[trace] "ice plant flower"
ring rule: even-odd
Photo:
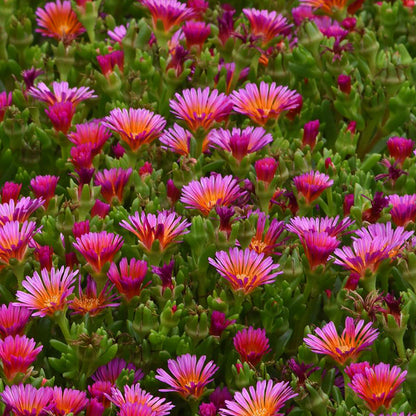
[[[47,37],[51,37],[63,42],[66,45],[70,44],[73,40],[85,32],[85,29],[78,20],[76,13],[72,10],[70,1],[66,0],[62,2],[60,0],[56,0],[56,2],[52,2],[46,3],[44,9],[38,8],[36,12],[36,21],[39,27],[36,31]]]
[[[4,375],[9,382],[13,382],[14,378],[20,373],[24,374],[28,371],[29,367],[36,359],[43,347],[41,346],[35,348],[36,344],[34,340],[30,339],[25,336],[15,335],[17,336],[7,336],[4,340],[0,340],[0,358],[2,362]]]
[[[175,123],[173,127],[168,129],[164,131],[159,139],[162,144],[162,148],[169,151],[179,154],[179,155],[188,156],[190,152],[190,145],[192,134],[187,130]],[[207,150],[206,144],[202,149],[203,152]]]
[[[210,25],[204,22],[196,21],[187,21],[182,28],[186,41],[186,45],[188,49],[195,45],[201,50],[205,41],[211,33],[211,29]]]
[[[219,410],[220,416],[242,416],[265,415],[277,415],[279,410],[283,407],[288,400],[297,396],[290,386],[288,382],[282,382],[274,383],[273,380],[258,381],[255,386],[250,386],[249,389],[244,388],[241,392],[236,392],[233,399],[225,401],[226,407]]]
[[[95,176],[94,184],[97,186],[101,186],[101,194],[106,201],[111,204],[115,198],[119,202],[123,202],[123,195],[124,189],[128,182],[132,172],[133,172],[132,168],[128,168],[127,170],[120,168],[113,168],[109,170],[105,169],[101,172],[97,172]]]
[[[265,183],[265,187],[267,188],[273,180],[277,170],[278,166],[278,162],[273,158],[265,158],[256,161],[254,165],[257,178],[257,180]]]
[[[208,177],[202,177],[199,181],[197,180],[192,181],[187,185],[182,188],[182,194],[180,201],[184,204],[186,208],[199,210],[204,216],[208,216],[211,210],[217,206],[229,206],[240,197],[245,195],[247,193],[241,190],[237,180],[230,175],[223,177],[220,175],[215,173]]]
[[[4,304],[0,306],[0,339],[3,339],[10,335],[11,336],[22,335],[31,315],[30,311],[24,307],[19,307],[10,303],[7,305]]]
[[[174,266],[174,260],[173,258],[170,262],[160,267],[154,266],[152,266],[152,272],[157,275],[160,279],[162,284],[162,294],[166,288],[173,290],[174,286],[173,282],[172,277]]]
[[[283,221],[279,221],[275,218],[271,221],[269,227],[265,233],[265,229],[267,217],[265,213],[261,212],[258,215],[258,219],[256,227],[256,233],[253,237],[248,247],[248,248],[257,252],[258,253],[264,253],[268,255],[276,254],[276,249],[280,244],[276,241],[280,236],[284,230],[284,225],[285,225]]]
[[[159,19],[162,23],[165,32],[170,31],[174,26],[178,26],[185,21],[189,20],[196,16],[196,12],[192,8],[188,8],[185,4],[175,0],[139,0],[141,4],[149,10],[152,16],[153,26],[156,30]]]
[[[36,270],[31,278],[29,275],[22,283],[23,288],[29,293],[18,290],[16,296],[18,302],[14,302],[13,305],[27,308],[35,311],[32,316],[52,316],[57,311],[66,309],[68,296],[72,294],[74,287],[73,287],[78,270],[73,271],[68,267],[63,266],[59,269],[52,268],[50,272],[46,269],[42,269],[40,276]]]
[[[56,186],[60,178],[56,176],[51,175],[47,175],[43,176],[39,175],[32,179],[31,178],[30,185],[33,192],[37,198],[42,198],[45,200],[44,205],[45,209],[47,209],[50,201],[55,195]]]
[[[247,127],[246,129],[242,130],[238,128],[233,128],[232,131],[221,129],[212,130],[209,135],[210,146],[218,148],[230,153],[237,161],[240,164],[244,157],[260,150],[265,146],[273,141],[273,137],[262,128]]]
[[[106,77],[113,72],[116,65],[121,73],[123,73],[124,67],[124,52],[119,50],[115,50],[110,53],[105,55],[98,55],[97,60],[103,74]]]
[[[242,290],[247,295],[259,286],[274,282],[276,276],[283,273],[282,271],[275,271],[279,266],[279,264],[274,264],[272,258],[267,256],[263,253],[260,254],[253,250],[247,249],[243,250],[238,248],[230,248],[228,253],[224,251],[216,252],[215,259],[209,257],[209,263],[216,268],[220,275],[230,282],[231,287],[233,291]]]
[[[67,134],[71,126],[73,117],[75,113],[75,105],[71,102],[65,101],[63,102],[57,102],[53,104],[47,109],[44,110],[46,114],[52,123],[54,129],[58,132],[62,132],[63,134]]]
[[[174,407],[171,402],[166,402],[166,399],[155,396],[152,395],[141,388],[140,384],[133,384],[132,386],[124,385],[124,395],[119,389],[115,388],[111,388],[111,396],[108,397],[115,405],[121,408],[128,404],[134,404],[147,405],[154,411],[156,416],[167,416]]]
[[[37,198],[33,199],[29,197],[24,197],[16,202],[12,199],[6,203],[0,204],[0,226],[8,222],[13,221],[17,221],[21,223],[27,221],[32,214],[40,207],[43,205],[44,201],[42,198]]]
[[[199,398],[204,393],[205,387],[208,384],[213,380],[213,376],[219,368],[217,367],[212,360],[205,364],[206,358],[205,354],[197,360],[197,355],[185,354],[184,355],[178,356],[176,360],[170,359],[168,361],[168,367],[173,376],[173,377],[163,369],[157,369],[155,378],[171,387],[167,389],[160,389],[161,392],[177,392],[185,399],[191,396],[193,398]]]
[[[390,367],[390,364],[380,363],[369,368],[364,368],[362,372],[356,373],[348,385],[354,392],[365,401],[367,407],[372,411],[376,411],[382,406],[387,409],[390,407],[392,401],[401,385],[405,380],[408,371],[403,371],[397,366]]]
[[[296,109],[299,105],[299,98],[301,97],[296,91],[292,90],[285,86],[277,86],[274,82],[270,84],[262,81],[259,88],[255,83],[247,83],[244,88],[232,92],[231,99],[234,106],[234,110],[239,113],[246,115],[254,122],[262,126],[266,124],[269,119],[277,119],[285,111]]]
[[[134,372],[134,377],[133,382],[136,383],[144,377],[144,373],[141,369],[137,369],[132,363],[126,363],[125,359],[119,358],[114,358],[109,362],[105,365],[99,367],[96,371],[91,377],[95,382],[102,381],[111,383],[111,385],[115,386],[118,378],[124,369],[135,371]]]
[[[120,26],[116,26],[113,30],[108,30],[108,32],[107,33],[111,40],[120,44],[122,44],[122,42],[125,36],[126,36],[128,24],[127,26],[122,25],[118,25]]]
[[[69,414],[73,414],[75,416],[83,410],[84,410],[88,403],[88,400],[85,392],[73,389],[58,387],[56,385],[53,389],[53,407],[52,412],[57,416],[65,416]]]
[[[371,322],[364,325],[364,320],[359,320],[356,325],[353,318],[347,317],[345,321],[345,328],[340,336],[338,334],[334,324],[332,321],[325,325],[322,329],[318,328],[314,331],[316,335],[309,334],[304,339],[305,344],[315,353],[327,355],[331,357],[343,367],[349,360],[355,360],[363,350],[368,349],[374,342],[378,335],[378,330],[372,327]]]
[[[391,137],[387,142],[387,147],[390,154],[400,165],[405,161],[405,159],[411,156],[413,151],[414,145],[414,140],[408,139],[401,137]]]
[[[319,120],[314,120],[309,122],[304,125],[303,132],[302,145],[304,146],[309,145],[311,149],[312,150],[313,150],[316,144],[316,139],[319,133],[320,124]]]
[[[116,108],[111,111],[109,116],[105,117],[105,120],[102,125],[119,134],[122,141],[126,142],[133,152],[137,152],[142,145],[151,143],[158,137],[159,137],[166,123],[165,118],[146,109],[133,109],[135,108],[124,109]]]
[[[204,89],[186,89],[180,93],[175,93],[175,99],[170,100],[171,112],[178,118],[184,120],[187,124],[189,129],[194,132],[201,128],[208,131],[214,122],[220,122],[226,119],[229,115],[232,109],[232,103],[228,96],[223,93],[219,93],[216,89],[211,90],[207,87]]]
[[[118,266],[114,263],[111,264],[107,274],[110,281],[116,286],[117,290],[129,300],[130,300],[135,296],[139,296],[143,288],[145,288],[150,282],[144,284],[144,280],[146,276],[148,268],[146,261],[131,259],[130,262],[126,258],[122,258]]]
[[[226,315],[222,312],[221,312],[214,310],[211,316],[210,335],[217,336],[221,336],[222,332],[230,325],[234,324],[237,320],[230,320],[226,319]]]
[[[416,194],[399,196],[400,195],[395,194],[389,196],[389,202],[392,207],[390,212],[391,218],[395,225],[405,227],[411,222],[415,222],[416,216]]]
[[[154,411],[153,410],[150,406],[146,404],[132,403],[127,403],[121,407],[119,412],[118,415],[121,416],[158,416],[158,413]]]
[[[326,175],[317,171],[312,171],[295,177],[294,180],[295,187],[297,188],[298,193],[303,195],[305,199],[307,204],[311,203],[315,200],[321,195],[323,191],[333,185],[333,181]]]
[[[12,92],[7,93],[7,92],[4,91],[0,93],[0,122],[2,122],[4,118],[5,112],[7,108],[8,107],[12,105]]]
[[[339,221],[339,216],[333,217],[312,218],[304,217],[297,217],[290,218],[289,224],[286,225],[286,229],[291,232],[296,233],[300,239],[306,232],[323,232],[327,233],[330,237],[340,237],[348,227],[354,223],[354,220],[347,217]]]
[[[108,262],[111,262],[116,254],[121,248],[124,241],[122,237],[118,235],[104,231],[99,232],[91,232],[78,237],[73,245],[84,257],[87,262],[93,269],[97,273],[101,272],[103,265]]]
[[[313,8],[322,10],[325,14],[331,15],[341,10],[341,11],[346,9],[349,3],[345,0],[300,0],[301,6],[309,6]]]
[[[99,153],[106,142],[110,138],[111,134],[105,127],[101,125],[99,121],[93,121],[75,125],[75,132],[71,132],[68,134],[68,138],[71,142],[77,146],[84,144],[89,144],[93,155],[95,155]]]
[[[243,362],[247,362],[254,366],[256,366],[260,362],[264,355],[271,351],[268,338],[266,337],[266,333],[264,329],[255,329],[250,326],[249,328],[238,331],[233,340],[234,346]]]
[[[52,404],[53,393],[51,388],[43,387],[37,389],[30,384],[23,385],[22,383],[18,385],[6,386],[1,396],[3,401],[9,409],[11,409],[15,416],[45,416],[51,408]]]
[[[279,14],[275,11],[259,10],[252,8],[250,9],[246,8],[242,11],[249,21],[251,26],[251,33],[256,37],[258,37],[262,44],[264,46],[275,39],[279,36],[288,34],[292,25],[288,23],[287,19],[283,15]]]
[[[147,214],[143,211],[141,213],[137,212],[133,215],[128,217],[129,222],[124,219],[120,224],[121,226],[136,235],[140,244],[146,251],[150,252],[155,241],[159,241],[159,246],[162,251],[168,248],[172,243],[177,242],[178,237],[189,232],[188,228],[191,224],[185,219],[184,219],[175,212],[171,212],[164,210],[166,211],[158,211],[156,215],[151,213]]]
[[[2,203],[6,203],[10,201],[12,199],[16,202],[17,202],[22,186],[22,184],[18,184],[13,182],[5,182],[1,189],[1,201]]]

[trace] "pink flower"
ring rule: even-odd
[[[305,199],[307,204],[311,203],[315,200],[321,195],[323,191],[333,185],[333,181],[326,175],[317,171],[311,171],[311,172],[303,174],[294,178],[294,183],[297,189],[298,193],[302,194]]]
[[[55,195],[56,186],[60,178],[55,176],[47,175],[43,176],[37,176],[30,181],[30,185],[34,193],[37,198],[42,198],[45,200],[44,205],[45,209],[47,209],[50,201]]]
[[[94,156],[99,153],[104,145],[111,136],[111,133],[103,126],[97,121],[95,120],[93,121],[75,125],[76,131],[68,133],[68,139],[77,146],[85,144],[89,145]]]
[[[87,407],[88,400],[85,392],[73,389],[65,388],[64,390],[60,387],[55,386],[53,389],[53,402],[54,406],[52,412],[57,416],[65,416],[70,413],[75,416]]]
[[[118,66],[120,72],[123,73],[124,67],[124,52],[119,50],[115,50],[109,54],[103,55],[98,55],[97,58],[98,63],[104,76],[108,76],[109,74],[113,72],[116,65]]]
[[[54,128],[57,132],[61,132],[66,135],[71,126],[73,117],[75,113],[75,105],[71,102],[65,101],[63,102],[57,102],[50,105],[48,109],[45,109],[45,112],[51,121]]]
[[[234,324],[237,320],[230,320],[226,319],[226,315],[222,312],[221,312],[214,310],[213,311],[211,316],[210,335],[217,336],[221,336],[222,332],[230,325]]]
[[[390,213],[392,220],[396,226],[401,226],[406,227],[410,222],[414,222],[416,218],[416,194],[399,196],[400,195],[395,194],[389,196],[389,202],[392,207]]]
[[[16,306],[11,303],[10,302],[7,306],[4,304],[0,306],[0,338],[3,339],[10,336],[22,335],[28,322],[31,315],[30,311],[24,307]]]
[[[1,201],[2,203],[6,203],[13,199],[15,203],[16,202],[17,202],[22,186],[22,184],[18,184],[13,182],[5,182],[2,188],[1,189]]]
[[[11,92],[7,93],[8,92],[4,91],[0,93],[0,122],[2,122],[4,118],[5,112],[7,108],[8,107],[12,105],[12,94]]]
[[[91,377],[95,382],[101,381],[108,382],[115,386],[118,378],[124,369],[134,370],[134,377],[133,382],[136,383],[144,377],[144,373],[141,369],[137,369],[132,363],[126,363],[125,359],[119,358],[114,358],[109,362],[105,365],[99,367],[96,371]]]
[[[14,199],[10,199],[8,202],[0,204],[0,225],[3,225],[8,222],[13,221],[17,221],[21,223],[27,221],[32,214],[39,208],[43,205],[44,201],[42,198],[33,199],[29,197],[24,197],[16,202]]]
[[[243,362],[247,362],[254,366],[255,366],[260,362],[264,355],[271,351],[268,338],[266,337],[266,333],[264,329],[254,329],[251,325],[248,329],[244,329],[238,332],[235,336],[233,342],[236,349],[240,357]]]
[[[162,148],[171,152],[176,153],[180,155],[188,156],[190,152],[190,145],[192,134],[187,130],[175,123],[173,127],[168,129],[164,131],[159,140],[162,144]],[[203,145],[202,151],[207,151],[207,147],[205,144],[205,149]]]
[[[101,187],[101,194],[106,201],[111,204],[115,198],[119,202],[123,202],[123,195],[124,189],[128,182],[132,172],[132,167],[126,170],[121,168],[113,168],[109,170],[105,169],[101,172],[96,172],[94,184]]]
[[[107,33],[110,38],[115,42],[117,42],[120,44],[122,44],[122,42],[125,36],[126,36],[128,24],[127,26],[121,25],[120,26],[116,26],[113,30],[109,30]]]
[[[210,25],[204,22],[192,21],[188,21],[182,26],[182,30],[185,36],[186,41],[186,45],[188,49],[195,45],[201,50],[204,43],[210,34],[211,33],[211,29]]]
[[[401,165],[404,161],[404,160],[412,155],[414,144],[413,140],[400,137],[392,137],[387,141],[387,145],[390,155]]]

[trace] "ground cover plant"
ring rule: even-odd
[[[416,20],[413,0],[376,2],[368,0],[231,1],[123,0],[0,0],[0,411],[6,416],[84,415],[157,416],[404,415],[416,415],[416,166],[413,139],[416,135]]]

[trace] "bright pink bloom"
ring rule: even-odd
[[[415,222],[416,216],[416,194],[400,196],[396,194],[389,196],[389,202],[392,207],[390,213],[392,220],[396,226],[401,226],[405,227],[411,222]]]
[[[7,203],[0,204],[0,225],[3,225],[8,222],[13,221],[17,221],[21,223],[27,221],[32,214],[40,207],[43,205],[44,201],[42,198],[31,199],[30,197],[24,197],[19,200],[15,203],[14,199],[10,199]]]
[[[340,244],[336,237],[331,236],[325,232],[304,232],[300,239],[303,247],[311,269],[315,269],[318,265],[326,265],[328,258]]]
[[[73,117],[75,113],[75,105],[71,102],[65,101],[63,102],[58,102],[53,104],[47,109],[44,111],[51,121],[54,128],[57,132],[61,132],[66,135],[71,126]]]
[[[115,198],[118,202],[122,202],[124,189],[128,182],[132,172],[132,167],[126,170],[121,168],[113,168],[109,170],[105,169],[101,172],[96,172],[94,184],[97,186],[101,186],[101,194],[106,201],[111,204]]]
[[[190,145],[192,134],[187,130],[175,123],[173,127],[165,130],[159,139],[163,145],[161,147],[164,149],[181,155],[188,156],[190,152]],[[206,151],[206,145],[205,148],[203,147],[202,151]]]
[[[272,258],[267,256],[263,253],[259,253],[249,249],[241,250],[237,248],[230,248],[228,253],[224,251],[216,252],[215,259],[209,258],[209,263],[216,268],[220,275],[230,282],[231,287],[233,291],[241,290],[246,294],[250,293],[259,286],[274,282],[276,276],[283,273],[282,271],[274,272],[279,266],[279,264],[274,264]]]
[[[319,9],[323,12],[327,14],[331,15],[337,12],[337,11],[347,9],[348,1],[346,0],[300,0],[300,4],[303,6],[309,6],[315,9]]]
[[[235,336],[233,342],[236,349],[241,358],[242,362],[247,362],[254,366],[255,366],[260,362],[264,355],[271,351],[268,338],[266,337],[266,333],[264,329],[254,329],[251,325],[248,329],[244,329],[238,332]]]
[[[364,373],[364,369],[367,368],[371,368],[371,365],[366,361],[364,362],[352,363],[346,366],[344,370],[348,377],[352,380],[353,377],[358,373]]]
[[[12,105],[12,93],[10,92],[8,93],[4,91],[0,93],[0,122],[2,122],[4,118],[5,112],[7,108],[8,107]]]
[[[268,84],[262,81],[259,88],[255,83],[247,83],[244,88],[232,92],[231,99],[234,106],[234,110],[239,113],[246,115],[255,122],[260,125],[265,125],[269,119],[277,119],[282,112],[296,108],[300,105],[298,101],[301,96],[295,91],[290,90],[287,86],[277,86],[276,83]]]
[[[88,416],[103,416],[105,409],[104,405],[94,397],[89,400],[89,401],[86,408],[85,415]]]
[[[104,76],[107,76],[113,72],[116,65],[118,66],[120,72],[123,73],[124,67],[124,52],[119,50],[115,50],[109,54],[103,55],[98,55],[97,58],[98,63]]]
[[[46,210],[50,200],[55,196],[55,192],[57,184],[60,178],[56,176],[46,175],[44,176],[36,176],[35,178],[31,179],[30,184],[32,189],[34,193],[37,198],[43,198],[45,201],[44,206]]]
[[[283,382],[275,383],[271,380],[258,381],[255,387],[250,385],[249,389],[244,388],[241,393],[239,392],[235,393],[233,400],[225,400],[226,408],[220,409],[219,413],[222,416],[242,416],[265,415],[278,415],[278,411],[282,408],[289,399],[297,396],[297,393],[294,393],[288,382]]]
[[[108,35],[112,40],[121,44],[123,40],[126,35],[128,26],[120,25],[121,26],[116,26],[113,30],[109,30],[107,33]]]
[[[208,1],[200,0],[187,0],[187,5],[188,7],[193,9],[196,13],[195,19],[199,19],[202,20],[205,13],[209,6],[209,5]]]
[[[5,182],[2,188],[1,189],[1,201],[2,203],[6,203],[10,201],[11,199],[15,202],[17,202],[22,186],[22,184],[18,184],[13,182]]]
[[[84,220],[86,221],[79,222],[75,222],[72,229],[73,236],[76,238],[80,237],[84,234],[86,234],[90,232],[90,225],[89,220]]]
[[[339,222],[339,215],[334,218],[328,217],[321,218],[295,217],[291,218],[289,223],[286,227],[287,230],[296,234],[301,238],[305,232],[324,232],[333,237],[340,237],[348,227],[355,222],[349,218],[344,218]]]
[[[109,116],[106,117],[102,125],[118,133],[123,141],[127,143],[133,152],[137,152],[143,144],[149,144],[158,137],[159,137],[166,123],[165,118],[146,109],[132,109],[134,108],[124,109],[116,108],[111,111]]]
[[[92,385],[88,386],[88,390],[92,398],[93,398],[97,400],[106,408],[108,408],[111,404],[107,396],[111,394],[111,390],[113,386],[111,382],[107,381],[97,381],[92,384]]]
[[[94,205],[91,210],[91,217],[98,216],[102,218],[105,218],[108,214],[110,210],[111,206],[97,199]]]
[[[222,332],[230,325],[234,324],[237,320],[230,320],[226,319],[226,315],[222,312],[221,312],[214,310],[213,311],[211,316],[210,335],[217,336],[221,336]]]
[[[151,163],[146,161],[139,169],[138,172],[140,176],[142,179],[149,175],[151,175],[153,172],[153,167]]]
[[[89,175],[85,175],[86,172],[92,171],[93,174],[95,170],[92,165],[94,156],[92,146],[91,144],[86,143],[72,147],[70,151],[71,158],[70,160],[79,176],[79,190],[83,185],[80,183],[85,184],[90,182],[92,175],[89,178]],[[89,180],[85,180],[87,176]]]
[[[277,171],[278,163],[274,158],[264,158],[256,161],[254,165],[257,177],[257,180],[265,182],[267,188],[272,181]]]
[[[120,223],[121,226],[136,235],[140,244],[146,251],[150,252],[155,241],[158,241],[161,251],[165,250],[168,246],[177,241],[179,236],[189,233],[188,229],[191,224],[185,219],[184,219],[175,212],[163,211],[158,212],[157,215],[150,213],[146,214],[142,211],[141,213],[135,212],[134,216],[129,216],[128,219],[130,223],[124,220]]]
[[[143,288],[147,286],[150,282],[144,284],[144,280],[146,276],[148,268],[146,261],[131,259],[129,263],[126,257],[119,262],[119,270],[114,262],[111,264],[107,274],[109,280],[118,288],[116,289],[130,301],[134,296],[139,296]]]
[[[186,208],[193,209],[198,209],[204,216],[208,216],[211,210],[217,206],[229,206],[240,197],[244,196],[246,192],[241,190],[237,180],[230,175],[223,177],[219,174],[211,174],[211,177],[202,177],[199,181],[197,180],[192,181],[182,189],[182,194],[180,201],[184,204]]]
[[[175,93],[175,99],[170,100],[171,112],[178,118],[184,120],[187,124],[189,129],[194,132],[200,128],[205,130],[209,130],[214,122],[220,122],[226,119],[230,114],[233,105],[229,97],[222,93],[221,94],[215,89],[211,90],[207,87],[204,89],[186,89],[180,93]]]
[[[414,144],[413,140],[400,137],[392,137],[387,141],[387,145],[390,155],[401,165],[404,161],[404,160],[412,155]]]
[[[199,407],[199,411],[198,415],[201,416],[216,416],[217,414],[217,409],[214,403],[209,402],[211,403],[201,403],[201,405]]]
[[[13,336],[22,335],[31,315],[31,312],[27,309],[23,307],[16,306],[11,303],[7,305],[4,304],[0,306],[0,338],[3,339],[10,335]]]
[[[60,387],[55,386],[53,389],[53,400],[54,406],[52,412],[57,416],[65,416],[71,413],[75,416],[83,410],[84,410],[88,402],[85,392],[73,389],[64,388],[64,390]]]
[[[67,305],[67,297],[72,294],[74,289],[75,277],[79,270],[71,271],[69,267],[64,268],[63,266],[59,269],[52,268],[50,272],[46,269],[42,270],[40,275],[35,270],[33,277],[27,276],[22,283],[23,287],[28,293],[19,290],[16,295],[18,302],[14,302],[13,305],[27,308],[36,311],[33,315],[43,317],[47,315],[52,316],[56,311],[65,310]]]
[[[121,416],[158,416],[157,412],[153,411],[152,407],[147,404],[133,403],[126,403],[121,407],[119,412],[118,415]]]
[[[351,91],[351,79],[348,75],[342,74],[340,76],[339,74],[337,81],[339,89],[344,93],[348,95]]]
[[[40,269],[46,268],[49,272],[50,271],[52,267],[53,257],[53,248],[50,246],[40,246],[40,245],[35,248],[34,254],[36,259],[39,263],[40,265]]]
[[[201,50],[204,43],[210,34],[211,33],[211,29],[210,25],[204,22],[194,21],[188,21],[182,26],[182,30],[185,36],[186,41],[186,45],[188,49],[195,45]]]
[[[84,234],[80,237],[76,238],[76,241],[73,245],[84,257],[93,270],[98,273],[99,273],[106,262],[111,262],[116,254],[121,248],[124,241],[122,237],[116,234],[106,232],[105,230],[100,232],[91,232],[87,234]]]
[[[98,154],[108,139],[110,138],[111,134],[108,130],[97,121],[86,122],[86,123],[74,125],[76,130],[77,131],[68,133],[68,139],[73,143],[78,146],[84,144],[89,144],[93,154],[94,155]]]
[[[333,181],[326,175],[317,171],[311,171],[311,172],[303,174],[294,178],[294,183],[297,189],[298,193],[302,194],[305,199],[307,204],[311,203],[315,200],[321,195],[323,191],[333,185]]]
[[[162,294],[166,288],[171,288],[169,289],[173,290],[174,286],[172,279],[172,277],[174,266],[174,259],[172,259],[169,263],[165,264],[160,267],[154,266],[151,267],[153,273],[157,275],[160,279],[162,284]]]
[[[96,371],[91,377],[95,382],[100,381],[110,382],[115,387],[118,378],[124,369],[130,370],[134,370],[134,377],[133,382],[136,383],[144,377],[144,373],[141,369],[137,369],[132,363],[126,363],[125,359],[119,358],[114,358],[109,362],[105,365],[99,367]]]
[[[161,392],[169,392],[171,391],[179,393],[182,397],[186,399],[190,396],[198,399],[204,393],[205,387],[208,384],[213,380],[213,376],[219,368],[210,360],[205,366],[206,356],[204,355],[197,360],[197,355],[185,354],[184,355],[178,356],[176,360],[170,359],[168,361],[168,367],[173,376],[173,377],[161,368],[157,369],[155,378],[171,387],[167,389],[160,389]]]
[[[313,150],[316,144],[316,139],[319,133],[319,130],[320,124],[319,120],[314,120],[309,122],[304,125],[303,132],[302,145],[304,146],[309,145],[311,149],[312,150]]]

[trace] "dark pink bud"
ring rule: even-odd
[[[341,26],[349,31],[352,31],[356,26],[356,22],[357,22],[356,18],[352,17],[347,17],[349,18],[345,18],[341,23]]]
[[[35,249],[35,255],[40,264],[40,269],[44,269],[45,268],[50,271],[52,267],[53,248],[49,246],[40,246]]]
[[[358,124],[354,121],[352,121],[348,124],[347,131],[348,131],[352,133],[353,134],[355,134],[356,130],[356,124]]]
[[[278,162],[273,158],[265,158],[255,162],[255,169],[258,180],[265,182],[268,186],[273,179],[277,170]]]
[[[391,157],[392,157],[401,165],[404,161],[404,160],[412,155],[414,144],[413,140],[400,137],[391,137],[387,142],[387,146]]]
[[[75,253],[74,252],[70,252],[65,254],[65,258],[66,266],[71,267],[69,268],[74,269],[79,263]]]
[[[199,408],[199,416],[216,416],[217,412],[216,406],[212,403],[202,403]]]
[[[343,204],[343,208],[344,216],[348,216],[350,213],[351,208],[354,204],[354,194],[350,193],[352,194],[349,194],[345,195]]]
[[[72,123],[72,119],[75,113],[75,107],[73,103],[69,101],[65,101],[63,102],[57,102],[52,105],[47,109],[45,109],[45,112],[51,121],[55,130],[62,133],[67,134],[70,128]]]
[[[105,218],[108,214],[110,210],[110,205],[101,201],[97,199],[94,205],[91,210],[91,216],[93,217],[97,215],[98,216],[102,218]]]
[[[153,170],[152,164],[149,162],[145,162],[143,166],[140,168],[139,169],[139,174],[142,179],[147,176],[152,174]]]
[[[13,200],[17,202],[22,186],[22,184],[20,184],[12,182],[5,182],[1,190],[1,202],[3,203],[7,203],[11,200]]]
[[[89,220],[85,220],[87,221],[78,222],[74,223],[72,231],[75,238],[81,237],[84,234],[86,234],[90,232]]]
[[[309,122],[304,125],[303,137],[302,142],[303,146],[309,145],[313,151],[314,146],[315,148],[316,140],[317,136],[319,132],[320,123],[319,120],[314,120]]]
[[[170,200],[172,206],[179,200],[181,193],[180,189],[179,189],[175,186],[173,181],[172,179],[168,179],[166,187],[167,189],[167,196]]]
[[[342,74],[338,76],[338,86],[341,91],[346,94],[350,94],[351,90],[351,79],[348,75]]]
[[[330,167],[334,169],[335,169],[335,167],[330,157],[329,157],[325,159],[325,168],[328,169]]]
[[[114,157],[118,159],[122,157],[126,152],[126,151],[120,143],[118,143],[112,146],[112,150]]]
[[[48,206],[50,201],[54,197],[57,184],[59,180],[59,177],[48,175],[43,176],[37,176],[30,181],[31,187],[36,197],[38,198],[42,197],[45,201],[44,206],[46,210]]]

